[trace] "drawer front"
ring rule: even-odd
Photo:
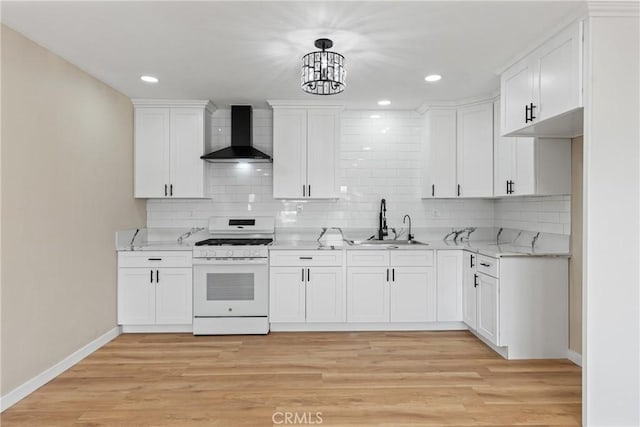
[[[347,253],[347,266],[381,266],[385,267],[389,265],[390,258],[388,250],[349,250]]]
[[[391,251],[390,256],[391,266],[433,266],[434,255],[432,250],[403,250],[401,251]]]
[[[334,250],[300,251],[296,250],[292,251],[286,250],[274,250],[270,252],[270,266],[341,266],[343,263],[343,251],[339,250]]]
[[[477,254],[477,271],[486,274],[495,278],[499,278],[499,272],[498,263],[499,263],[498,259]]]
[[[118,252],[118,268],[150,268],[173,267],[192,267],[192,251],[133,251],[131,252]]]

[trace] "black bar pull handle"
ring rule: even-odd
[[[156,283],[159,283],[159,270],[156,270]]]
[[[312,257],[306,256],[302,256],[298,258],[301,260],[311,260],[314,258]]]
[[[305,281],[304,268],[302,268],[301,271],[302,275],[301,277],[301,281],[303,282]]]
[[[474,288],[478,286],[478,275],[476,274],[474,274]]]
[[[173,196],[173,186],[174,185],[170,184],[170,196]]]
[[[153,283],[153,270],[150,270],[150,283]]]
[[[168,194],[168,187],[166,183],[164,186],[164,192],[165,198]]]
[[[308,282],[312,281],[310,279],[310,268],[307,268],[307,280]]]
[[[474,256],[472,253],[470,256],[470,268],[471,268],[475,267],[474,260]]]
[[[162,258],[148,258],[148,261],[162,261]]]
[[[457,195],[460,196],[461,194],[461,186],[459,183],[457,186]]]
[[[435,184],[432,184],[432,197],[435,197]]]
[[[311,187],[312,186],[308,185],[308,197],[311,197]]]
[[[387,274],[386,281],[389,282],[389,269],[387,269],[386,272]]]
[[[486,267],[490,267],[490,264],[484,263],[480,263],[480,265]]]
[[[532,103],[530,103],[530,121],[532,121],[538,117],[534,116],[534,109],[537,107]]]
[[[529,116],[529,106],[527,105],[525,105],[525,123],[528,123],[530,121]]]
[[[395,282],[395,269],[396,268],[392,269],[392,281]]]
[[[303,197],[306,197],[306,186],[304,185],[302,186],[303,190]]]

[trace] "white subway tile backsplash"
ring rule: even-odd
[[[340,152],[340,185],[342,194],[340,200],[314,201],[290,201],[274,200],[272,196],[272,165],[263,163],[245,165],[213,163],[206,163],[207,184],[206,189],[209,200],[147,200],[148,227],[181,227],[204,226],[210,216],[236,214],[275,216],[278,227],[290,228],[332,226],[376,228],[380,199],[387,198],[389,226],[401,228],[404,214],[411,214],[414,227],[500,227],[565,234],[570,232],[570,198],[566,196],[516,198],[494,200],[488,199],[420,200],[421,154],[421,139],[422,121],[418,113],[410,111],[387,111],[348,110],[343,113]],[[272,130],[272,112],[268,109],[253,109],[254,145],[269,154],[273,153]],[[215,111],[212,121],[212,140],[208,151],[230,145],[230,109]],[[371,119],[372,114],[381,115],[378,119]]]

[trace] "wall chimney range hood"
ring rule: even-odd
[[[252,106],[246,105],[233,105],[231,108],[231,146],[217,150],[202,156],[201,159],[211,162],[218,163],[237,163],[241,162],[254,163],[263,163],[272,162],[272,158],[268,155],[258,150],[252,146],[252,134],[253,130],[252,123]]]

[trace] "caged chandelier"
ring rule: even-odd
[[[329,39],[322,38],[315,41],[315,46],[323,50],[309,53],[303,56],[302,61],[301,86],[304,91],[311,94],[320,95],[331,95],[343,92],[345,88],[346,71],[344,67],[345,59],[341,54],[325,51],[333,46],[333,42]]]

